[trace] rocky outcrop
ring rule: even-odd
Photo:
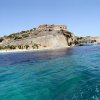
[[[94,44],[92,45],[96,44],[100,44],[100,37],[94,37],[89,36],[85,37],[76,37],[75,41],[75,45],[81,45],[82,46],[90,44],[90,45]]]
[[[100,44],[100,37],[91,37],[92,40],[96,40],[97,44]]]
[[[68,46],[73,46],[74,44],[74,36],[73,35],[69,35],[69,33],[67,37],[67,34],[62,33],[62,31],[51,31],[53,32],[49,32],[49,34],[45,35],[41,35],[37,37],[34,37],[26,38],[22,40],[18,40],[8,43],[11,45],[26,45],[26,44],[31,46],[33,46],[31,45],[35,43],[39,45],[39,49],[40,48],[46,47],[44,48],[48,47],[46,48],[60,48]]]
[[[26,47],[31,48],[34,46],[34,43],[36,47],[41,48],[61,48],[69,46],[73,46],[75,45],[74,40],[75,42],[75,38],[74,34],[68,31],[66,26],[60,25],[43,25],[41,26],[37,27],[39,28],[34,28],[30,30],[24,31],[18,33],[12,34],[6,37],[4,37],[2,42],[0,42],[0,45],[3,46],[9,47],[8,45],[12,46],[12,45],[16,47],[20,47],[19,46],[23,49],[24,47],[25,49],[27,44],[28,46]]]

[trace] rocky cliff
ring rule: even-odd
[[[20,32],[12,34],[8,36],[0,38],[1,42],[0,40],[0,49],[29,49],[29,48],[31,49],[34,48],[32,49],[36,48],[34,49],[38,48],[36,49],[40,48],[38,49],[43,48],[60,48],[70,46],[74,46],[75,44],[74,45],[75,38],[74,34],[68,31],[66,26],[64,25],[49,25],[45,24],[47,25],[42,25],[37,28],[34,28],[30,30]]]

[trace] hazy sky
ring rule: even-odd
[[[100,0],[0,0],[0,36],[6,35],[20,31],[30,29],[34,27],[36,27],[41,24],[63,24],[68,26],[69,31],[73,32],[77,35],[80,36],[90,36],[88,35],[95,36],[100,36]]]

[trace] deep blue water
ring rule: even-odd
[[[65,49],[61,50],[57,50],[37,52],[15,53],[1,54],[0,55],[0,100],[100,100],[100,46],[85,46],[83,47],[78,47]]]

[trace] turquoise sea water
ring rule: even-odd
[[[52,51],[36,52],[16,53],[0,54],[0,100],[100,100],[100,46],[85,46],[83,47],[79,47],[71,48],[60,50]]]

